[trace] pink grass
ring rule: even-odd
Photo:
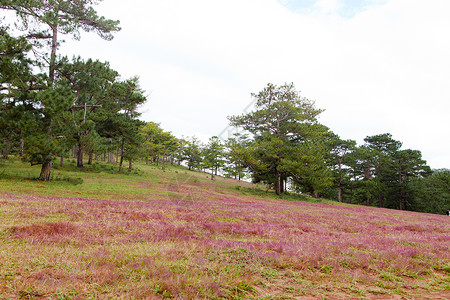
[[[261,298],[265,297],[311,295],[345,296],[354,294],[355,285],[360,286],[367,297],[372,297],[374,288],[381,289],[386,293],[418,293],[448,295],[450,232],[449,217],[355,206],[348,207],[255,198],[228,193],[224,194],[202,185],[184,183],[170,189],[165,200],[156,195],[154,199],[117,201],[94,199],[0,195],[0,210],[6,222],[0,227],[4,250],[0,254],[1,277],[0,294],[18,295],[34,288],[33,292],[40,296],[73,295],[82,299],[92,294],[100,298],[117,297],[157,298],[170,297],[188,298],[237,297]]]

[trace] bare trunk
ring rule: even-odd
[[[120,159],[119,172],[122,172],[123,161],[124,147],[124,139],[122,139],[122,143],[120,151]]]
[[[113,157],[113,153],[112,152],[108,152],[108,156],[107,160],[108,158],[108,163],[113,163],[114,159]],[[109,143],[112,144],[112,138],[109,138]]]
[[[338,188],[338,201],[341,202],[342,202],[342,188],[341,184],[342,180],[342,174],[339,179]]]
[[[130,158],[129,163],[129,170],[132,170],[132,161]]]
[[[166,150],[164,149],[163,153],[162,166],[163,171],[165,168],[166,154]]]
[[[55,73],[56,60],[57,42],[58,37],[57,34],[58,34],[57,27],[56,25],[55,25],[52,26],[52,37],[51,52],[49,70],[49,78],[51,83],[55,82],[54,81]]]
[[[78,142],[77,151],[77,167],[83,167],[83,151],[81,141]]]
[[[283,175],[280,175],[280,194],[284,193],[285,189],[284,191],[284,180]]]
[[[60,156],[60,167],[62,168],[64,164],[64,157],[62,156]]]
[[[41,172],[39,178],[39,180],[48,181],[50,180],[50,176],[51,172],[52,162],[47,162],[42,164]]]
[[[92,165],[94,156],[94,154],[92,153],[89,154],[88,165]]]
[[[23,157],[24,149],[24,141],[22,137],[20,140],[20,149],[19,156],[22,157]]]
[[[5,148],[3,150],[3,159],[8,159],[9,153],[10,144],[10,140],[8,139],[7,141],[5,138],[4,142],[5,144]]]
[[[109,152],[108,155],[108,163],[114,163],[114,154],[111,152]]]
[[[276,195],[280,195],[281,193],[280,180],[280,176],[277,172],[274,184],[275,191]]]

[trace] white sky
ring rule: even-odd
[[[423,157],[432,168],[450,168],[450,17],[450,1],[445,0],[190,0],[105,0],[96,8],[100,15],[121,21],[122,31],[116,34],[113,41],[107,42],[92,34],[84,33],[78,42],[67,37],[60,53],[108,61],[125,79],[138,74],[143,89],[150,95],[148,102],[142,109],[142,119],[161,123],[162,128],[180,136],[196,136],[203,140],[222,133],[228,124],[226,116],[241,114],[252,101],[249,93],[261,91],[269,82],[279,85],[292,81],[304,97],[316,101],[316,107],[327,110],[320,116],[320,122],[345,139],[354,139],[361,145],[365,136],[390,132],[396,140],[403,142],[403,149],[409,148],[422,151]]]

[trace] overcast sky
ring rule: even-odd
[[[364,137],[388,132],[403,143],[403,147],[422,151],[423,157],[432,168],[450,168],[450,17],[450,0],[176,0],[105,0],[95,9],[107,18],[120,19],[122,29],[111,42],[103,41],[93,33],[83,34],[81,41],[71,41],[68,36],[59,53],[108,61],[125,79],[138,74],[142,88],[149,94],[148,102],[142,109],[144,120],[158,122],[162,127],[180,137],[194,135],[206,141],[210,136],[221,134],[228,125],[227,116],[241,114],[252,101],[250,94],[260,92],[269,82],[279,85],[292,81],[303,96],[316,102],[316,106],[325,110],[319,121],[344,139],[353,139],[362,145]]]

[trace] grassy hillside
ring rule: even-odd
[[[142,165],[125,175],[114,173],[115,167],[99,163],[87,170],[78,170],[69,162],[65,168],[54,170],[52,182],[41,182],[29,179],[39,175],[39,167],[30,167],[16,160],[9,160],[0,166],[0,299],[32,298],[67,299],[157,299],[164,298],[189,299],[450,299],[449,283],[450,263],[450,218],[443,216],[348,205],[332,205],[328,202],[290,196],[285,199],[272,198],[248,184],[220,178],[212,181],[204,174],[171,167],[163,171],[154,167]]]

